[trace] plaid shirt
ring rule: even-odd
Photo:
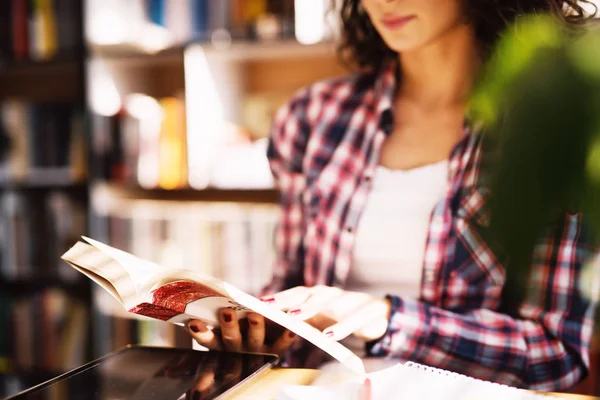
[[[588,255],[580,215],[565,215],[564,224],[539,241],[534,253],[530,289],[515,318],[498,311],[505,277],[504,269],[477,230],[487,222],[486,189],[478,184],[482,137],[466,125],[464,137],[453,150],[449,159],[449,191],[432,212],[424,259],[420,300],[416,301],[391,294],[392,312],[387,332],[384,337],[368,346],[369,355],[401,358],[501,383],[540,390],[565,390],[587,376],[594,307],[578,291],[580,270]],[[299,92],[277,113],[268,152],[271,168],[281,193],[282,214],[276,238],[277,261],[273,280],[266,292],[273,292],[299,285],[333,285],[343,287],[350,268],[356,228],[368,197],[383,141],[393,129],[393,103],[396,83],[395,64],[391,63],[376,73],[361,73],[345,78],[317,83]]]

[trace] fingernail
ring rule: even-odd
[[[325,335],[330,338],[333,337],[334,333],[333,331],[328,331],[324,333],[326,334]]]
[[[296,334],[295,333],[290,331],[289,333],[288,331],[288,337],[292,339],[296,337]]]
[[[199,326],[194,324],[191,324],[190,326],[190,330],[195,333],[203,333],[208,331],[208,329],[206,326],[202,325]]]
[[[296,309],[289,311],[289,314],[292,315],[296,315],[300,313],[301,311],[301,309]]]
[[[232,316],[230,312],[229,311],[225,311],[224,313],[223,311],[223,318],[224,322],[228,323],[232,321]]]
[[[258,325],[258,321],[253,320],[249,320],[249,323],[254,326]]]
[[[274,297],[272,297],[268,298],[262,299],[263,302],[268,303],[272,303],[276,300],[275,299]]]

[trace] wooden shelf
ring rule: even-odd
[[[335,43],[331,42],[323,42],[307,45],[302,44],[294,40],[288,40],[286,41],[260,42],[233,42],[228,46],[218,47],[192,43],[188,48],[195,46],[201,46],[205,52],[207,56],[223,58],[230,61],[255,61],[284,60],[296,58],[309,58],[336,57],[336,52]]]
[[[177,47],[169,48],[158,52],[152,53],[144,51],[134,46],[122,45],[116,45],[112,46],[94,46],[90,47],[90,59],[100,59],[111,64],[122,66],[145,66],[168,65],[183,65],[184,47]]]
[[[231,205],[244,205],[254,207],[274,207],[278,202],[278,193],[275,189],[255,190],[224,190],[214,189],[196,190],[192,189],[170,190],[153,189],[149,190],[116,184],[104,183],[97,183],[92,186],[91,193],[92,208],[100,215],[129,217],[133,210],[145,209],[148,214],[164,215],[165,207],[170,210],[203,207],[208,208],[210,207],[224,209]]]
[[[72,68],[81,66],[83,58],[83,55],[68,55],[45,61],[28,61],[8,63],[0,66],[0,77],[9,76],[14,76],[30,74],[42,74],[59,70],[66,71],[71,70]]]
[[[146,189],[119,184],[103,183],[98,183],[93,186],[92,193],[99,196],[105,195],[124,200],[148,200],[165,201],[188,202],[224,202],[247,203],[276,203],[278,199],[277,191],[273,189],[249,190],[231,190],[209,189],[202,190],[186,189],[171,190],[157,189]]]
[[[129,65],[146,64],[164,64],[183,63],[183,57],[186,49],[198,47],[203,49],[207,56],[223,58],[230,61],[244,61],[277,60],[293,58],[311,58],[329,56],[336,57],[335,42],[323,42],[307,45],[302,44],[294,40],[265,41],[235,40],[229,44],[217,46],[205,41],[193,41],[185,45],[166,49],[155,53],[146,52],[132,45],[90,46],[92,58],[98,58],[109,62]]]
[[[27,294],[32,292],[36,292],[51,288],[62,289],[73,295],[86,295],[89,291],[89,281],[83,279],[74,281],[68,281],[55,277],[45,279],[40,277],[35,279],[19,279],[13,280],[0,277],[0,292],[14,295]]]
[[[68,57],[45,62],[28,62],[21,64],[13,64],[0,69],[0,100],[7,98],[19,98],[34,101],[72,101],[79,100],[84,93],[83,82],[83,60]]]

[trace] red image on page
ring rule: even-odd
[[[199,299],[210,297],[221,297],[223,296],[208,287],[198,283],[186,281],[179,281],[166,284],[150,292],[151,303],[145,302],[138,305],[129,310],[129,312],[161,320],[166,321],[177,315],[184,313],[186,306],[190,303]]]

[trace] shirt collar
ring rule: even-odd
[[[375,112],[377,117],[380,118],[387,111],[393,112],[393,107],[397,84],[397,77],[398,63],[395,58],[385,61],[377,72],[374,89]]]

